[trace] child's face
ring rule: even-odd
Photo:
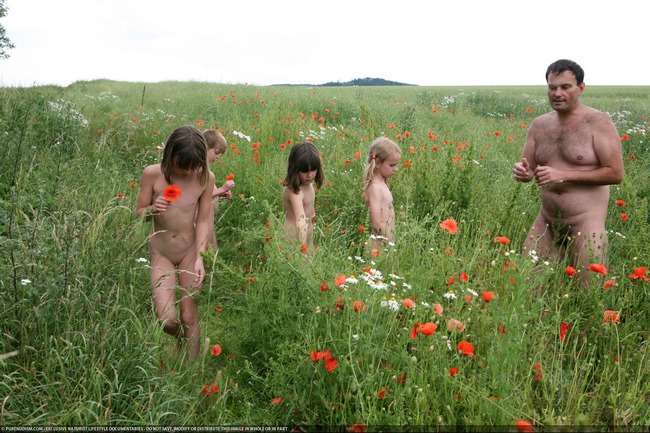
[[[221,157],[222,154],[223,156],[223,152],[220,152],[218,148],[212,148],[208,150],[207,154],[208,164],[211,164]]]
[[[401,154],[395,153],[385,160],[377,163],[375,169],[383,178],[387,179],[393,176],[398,170],[398,166],[400,162],[401,158]]]
[[[300,179],[301,184],[306,185],[304,184],[309,184],[313,182],[316,176],[317,172],[317,170],[312,170],[310,171],[302,172],[302,171],[299,173]]]

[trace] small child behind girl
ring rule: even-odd
[[[395,224],[395,218],[392,193],[388,187],[388,181],[397,171],[401,156],[401,150],[395,142],[385,137],[380,137],[375,140],[370,147],[365,172],[363,187],[365,191],[365,201],[369,211],[373,242],[373,248],[379,248],[383,239],[393,244],[394,240],[393,231]]]
[[[321,158],[318,150],[313,143],[306,141],[295,144],[291,150],[288,160],[287,174],[284,180],[283,204],[285,211],[285,220],[284,229],[289,237],[297,240],[301,246],[312,247],[313,226],[312,221],[315,216],[315,194],[313,183],[319,188],[322,186],[324,177]]]
[[[212,202],[209,219],[210,227],[208,237],[209,245],[217,252],[218,247],[214,225],[214,221],[219,205],[219,198],[231,199],[233,195],[231,191],[236,184],[232,179],[228,179],[219,187],[214,187],[212,195]],[[208,164],[212,164],[224,154],[227,148],[227,143],[225,137],[219,132],[213,129],[209,129],[202,132],[205,138],[208,151],[207,156],[208,160]]]
[[[191,359],[198,358],[200,346],[200,332],[198,306],[195,298],[199,293],[205,273],[201,252],[206,251],[209,227],[210,202],[214,185],[214,176],[207,166],[207,147],[202,133],[193,126],[183,126],[174,130],[166,142],[161,163],[148,166],[143,170],[135,214],[139,218],[153,221],[153,230],[149,238],[149,248],[151,259],[151,283],[155,312],[165,332],[186,342]],[[176,289],[180,285],[180,315],[176,308]]]

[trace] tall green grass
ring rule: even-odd
[[[390,87],[268,87],[174,82],[154,84],[92,81],[61,88],[0,89],[0,258],[0,356],[0,426],[81,425],[111,426],[220,425],[328,426],[343,429],[359,424],[370,430],[379,426],[503,426],[513,430],[515,420],[526,420],[538,426],[604,426],[633,429],[650,424],[648,376],[649,282],[628,278],[634,268],[649,267],[648,88],[588,88],[582,101],[610,113],[622,137],[626,174],[623,184],[611,187],[609,276],[592,278],[592,288],[582,288],[564,273],[564,264],[538,263],[520,255],[522,242],[540,204],[536,185],[514,183],[511,174],[532,118],[548,110],[543,87],[480,88]],[[145,166],[160,160],[160,146],[174,128],[183,124],[222,129],[231,147],[213,168],[218,182],[234,172],[237,185],[232,200],[222,201],[215,223],[220,252],[207,255],[208,274],[199,299],[204,352],[197,363],[189,363],[157,325],[151,303],[147,242],[150,226],[133,218],[139,175]],[[307,254],[281,242],[282,223],[281,185],[290,146],[311,138],[323,154],[326,183],[317,193],[316,248]],[[369,221],[361,187],[364,159],[371,141],[384,134],[401,145],[403,166],[390,183],[397,211],[396,244],[373,257],[367,246]],[[434,334],[409,338],[417,322],[437,324]],[[323,360],[312,361],[312,353],[327,351],[339,364],[329,373]],[[453,236],[438,226],[447,217],[458,221],[459,232]],[[605,309],[618,311],[620,323],[602,323]],[[474,355],[465,356],[456,349],[462,340],[474,344]],[[447,330],[451,318],[467,325],[462,333]],[[564,341],[558,336],[562,321],[570,326]],[[224,350],[218,357],[209,352],[215,343]],[[482,291],[496,294],[489,303],[482,300]],[[603,283],[612,277],[617,285],[603,290]],[[510,244],[495,243],[497,236],[510,238]],[[343,274],[348,281],[340,287],[334,283]],[[416,305],[405,309],[406,298]]]

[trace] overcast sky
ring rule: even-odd
[[[546,66],[560,57],[575,60],[584,68],[586,85],[650,85],[650,61],[647,32],[650,3],[646,0],[406,0],[391,1],[379,0],[220,0],[5,0],[8,15],[0,20],[15,48],[9,51],[10,59],[0,60],[0,85],[12,87],[51,84],[66,86],[78,80],[106,79],[151,82],[170,80],[254,84],[314,84],[371,77],[419,85],[543,85]]]

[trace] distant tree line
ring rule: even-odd
[[[344,82],[330,82],[320,85],[323,86],[408,86],[412,84],[403,83],[387,80],[380,78],[372,78],[369,77],[365,78],[360,78],[354,79],[350,81]]]

